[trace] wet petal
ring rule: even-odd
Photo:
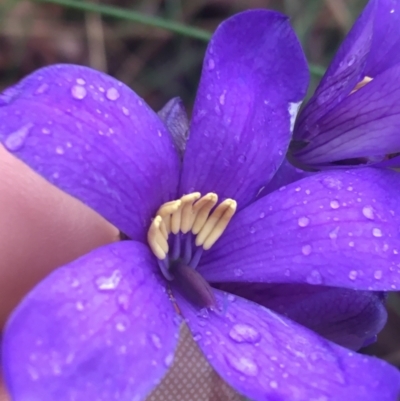
[[[377,5],[375,13],[372,43],[365,72],[365,76],[375,77],[382,72],[400,62],[400,53],[398,49],[400,48],[400,4],[399,0],[376,0]]]
[[[317,124],[319,135],[311,141],[309,145],[297,152],[296,157],[300,162],[319,165],[335,161],[354,158],[379,156],[400,151],[400,64],[380,74],[372,81],[346,98],[336,108],[319,120]]]
[[[218,28],[211,41],[204,61],[202,75],[196,100],[185,154],[181,184],[181,192],[188,193],[195,191],[217,193],[221,199],[234,197],[240,209],[254,199],[261,187],[268,182],[283,160],[291,134],[291,120],[294,121],[299,103],[305,95],[308,82],[308,71],[301,48],[287,18],[280,14],[264,10],[252,10],[237,15],[227,20]]]
[[[347,289],[305,284],[275,284],[253,283],[229,283],[220,285],[219,289],[235,294],[267,307],[281,314],[314,331],[325,338],[349,349],[357,350],[364,346],[380,332],[386,322],[387,314],[383,301],[383,294],[366,291],[358,291]]]
[[[300,114],[296,126],[294,136],[295,140],[301,140],[308,141],[319,134],[317,123],[319,119],[331,110],[345,98],[364,77],[364,71],[367,59],[371,46],[373,31],[373,26],[376,8],[376,1],[371,1],[367,5],[363,12],[354,25],[342,44],[317,88],[314,94]]]
[[[147,247],[137,242],[126,241],[101,248],[57,270],[40,283],[22,302],[11,317],[4,333],[3,362],[6,384],[14,401],[93,400],[101,398],[105,400],[144,400],[146,396],[159,382],[172,362],[178,334],[178,328],[173,319],[175,312],[166,292],[164,281],[154,266],[154,259]]]
[[[315,173],[305,171],[295,167],[285,158],[283,162],[271,180],[260,192],[257,197],[258,198],[262,197],[291,183],[297,181]]]
[[[177,294],[179,306],[198,344],[210,363],[222,378],[235,388],[238,392],[255,401],[267,400],[287,400],[296,401],[311,400],[342,401],[348,399],[354,401],[396,401],[400,391],[400,375],[396,368],[378,359],[357,354],[328,341],[309,330],[257,304],[232,295],[215,290],[215,294],[221,308],[216,311],[200,311],[187,303]]]
[[[150,220],[159,205],[175,196],[178,177],[178,158],[169,133],[157,115],[129,88],[107,75],[82,66],[58,65],[39,70],[26,78],[16,86],[3,93],[0,98],[0,140],[6,148],[54,184],[87,204],[132,238],[143,240]]]
[[[212,282],[299,282],[364,290],[394,290],[400,287],[399,206],[399,173],[371,168],[346,171],[335,171],[320,173],[291,184],[283,190],[274,192],[262,198],[235,216],[222,236],[210,251],[204,254],[198,269],[205,279]]]

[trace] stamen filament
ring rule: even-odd
[[[192,252],[192,235],[193,234],[190,233],[186,234],[185,243],[184,254],[183,259],[185,263],[185,264],[189,264],[191,258]]]
[[[194,255],[188,265],[191,267],[191,268],[196,269],[203,253],[203,247],[197,247]]]
[[[158,260],[158,263],[161,271],[163,275],[167,280],[172,281],[174,277],[173,276],[169,271],[168,266],[169,265],[168,260],[167,258],[166,258],[162,260]]]
[[[178,259],[180,255],[181,251],[181,244],[180,235],[178,234],[176,235],[175,235],[173,239],[171,259],[174,260]]]

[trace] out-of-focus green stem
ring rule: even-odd
[[[210,32],[197,28],[190,27],[173,21],[169,21],[162,18],[146,15],[127,9],[104,5],[75,0],[32,0],[36,2],[53,3],[85,11],[94,12],[113,17],[132,21],[143,24],[163,29],[182,35],[205,41],[209,41],[211,34]]]
[[[161,18],[142,14],[131,10],[110,6],[93,3],[77,0],[31,0],[35,2],[59,4],[68,7],[90,12],[96,12],[108,16],[133,21],[138,23],[163,29],[182,35],[208,42],[210,39],[212,34],[206,30],[195,28],[179,23]],[[326,70],[322,67],[317,65],[310,64],[309,66],[311,74],[318,76],[322,76]]]

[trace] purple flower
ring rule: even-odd
[[[185,147],[185,121],[175,101],[161,112],[176,141],[156,114],[130,89],[107,75],[80,66],[56,66],[39,70],[2,95],[0,111],[0,138],[7,148],[53,183],[92,207],[128,236],[129,240],[105,246],[53,272],[24,299],[8,321],[3,340],[3,365],[6,383],[14,400],[143,400],[158,383],[173,362],[182,315],[203,353],[221,377],[242,394],[254,400],[396,400],[400,390],[400,376],[396,369],[377,359],[360,355],[348,349],[358,349],[381,329],[386,317],[380,292],[400,288],[399,206],[395,172],[368,169],[318,173],[283,187],[255,201],[283,161],[290,138],[295,106],[304,96],[308,81],[304,56],[286,17],[273,12],[257,10],[239,14],[220,25],[208,48]]]
[[[370,0],[344,41],[312,97],[298,117],[294,134],[294,156],[300,164],[321,168],[338,165],[366,165],[383,161],[390,155],[400,153],[400,0]]]

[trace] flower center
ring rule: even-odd
[[[232,199],[226,199],[218,205],[218,196],[214,193],[209,193],[203,196],[198,191],[183,196],[179,199],[165,203],[158,210],[149,228],[147,236],[149,246],[158,260],[161,272],[167,280],[175,282],[190,300],[202,306],[210,306],[213,297],[210,286],[196,270],[204,250],[209,250],[222,235],[234,214],[238,203]]]

